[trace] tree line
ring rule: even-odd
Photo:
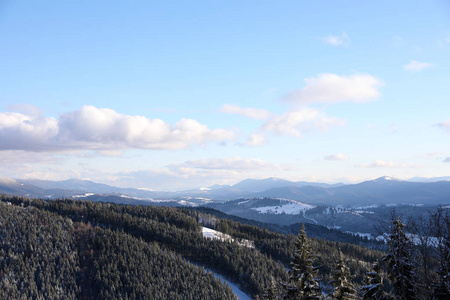
[[[382,257],[381,261],[375,261],[372,266],[372,271],[366,272],[362,285],[355,284],[354,279],[341,250],[333,268],[330,273],[331,277],[328,283],[331,287],[327,294],[324,290],[324,286],[319,277],[319,267],[314,265],[317,258],[310,241],[307,237],[303,226],[295,240],[294,254],[290,263],[289,279],[278,284],[273,280],[262,295],[263,299],[369,299],[379,300],[400,299],[426,299],[441,300],[450,299],[450,215],[448,211],[440,208],[435,212],[431,213],[427,222],[410,220],[408,227],[403,223],[401,217],[391,216],[390,233],[386,236],[388,248],[388,252]],[[420,233],[433,234],[427,237],[419,236]],[[410,230],[409,235],[405,230],[405,226]]]

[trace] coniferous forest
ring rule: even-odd
[[[450,245],[449,238],[450,220],[448,212],[444,208],[432,213],[425,227],[411,220],[406,225],[400,217],[394,215],[386,223],[387,245],[364,247],[360,245],[309,237],[305,226],[300,226],[296,235],[237,221],[208,209],[195,209],[124,205],[68,199],[46,200],[2,195],[0,205],[0,299],[236,299],[230,287],[205,269],[212,270],[236,284],[252,298],[261,299],[450,299]],[[232,236],[232,240],[207,239],[202,236],[202,226],[209,227]],[[411,232],[422,238],[420,230],[430,230],[427,236],[433,236],[432,240],[412,240]]]

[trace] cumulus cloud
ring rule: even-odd
[[[429,63],[414,61],[416,60],[412,60],[410,63],[403,66],[403,69],[410,72],[418,72],[423,70],[424,69],[432,67],[433,65]]]
[[[60,116],[59,120],[38,116],[34,116],[17,113],[0,113],[0,137],[2,141],[0,145],[0,150],[27,150],[31,151],[52,150],[71,150],[82,149],[109,150],[113,147],[117,150],[129,148],[146,149],[183,149],[195,145],[205,145],[211,142],[220,142],[232,140],[236,137],[233,131],[222,129],[211,129],[195,120],[191,119],[183,119],[172,125],[158,119],[151,119],[141,116],[132,116],[120,114],[111,109],[91,106],[84,106],[79,110],[67,113]]]
[[[334,161],[347,160],[348,158],[349,157],[341,153],[337,153],[339,154],[334,154],[325,156],[324,159],[327,160]]]
[[[263,145],[265,142],[265,134],[261,132],[255,132],[257,133],[253,133],[247,141],[246,144],[248,146],[255,147]]]
[[[391,161],[376,160],[369,164],[364,164],[360,165],[360,167],[369,168],[405,168],[409,167],[407,164],[403,163],[395,163]]]
[[[274,116],[270,119],[262,126],[261,131],[266,132],[270,131],[279,134],[286,134],[298,137],[302,137],[302,133],[308,131],[315,129],[317,130],[324,131],[336,126],[341,126],[345,124],[345,120],[333,117],[330,117],[323,113],[313,108],[305,108],[298,110],[289,112],[282,115]]]
[[[27,115],[19,113],[7,112],[3,113],[0,113],[0,150],[25,150],[38,151],[48,149],[49,140],[56,136],[59,130],[57,120],[53,118],[47,118],[37,115]]]
[[[368,74],[357,74],[350,76],[341,76],[329,73],[325,73],[309,78],[305,79],[306,86],[304,88],[293,91],[284,96],[282,100],[295,104],[328,103],[335,103],[348,101],[359,103],[372,101],[380,96],[379,88],[383,86],[383,82],[380,80]]]
[[[450,119],[445,120],[447,121],[441,122],[435,125],[447,131],[450,131]]]
[[[222,112],[224,112],[230,114],[238,114],[254,119],[266,119],[270,117],[271,113],[268,111],[264,109],[248,108],[243,108],[239,106],[235,105],[230,105],[224,104],[220,110]]]
[[[347,46],[350,41],[350,39],[346,33],[345,32],[340,35],[332,35],[322,38],[322,41],[326,44],[337,47],[338,46]]]

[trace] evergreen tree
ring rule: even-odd
[[[289,272],[289,282],[283,285],[285,292],[284,299],[299,299],[303,300],[316,299],[321,299],[322,297],[319,283],[316,278],[318,273],[318,268],[313,266],[315,258],[312,254],[312,250],[309,239],[307,238],[304,225],[303,225],[295,241],[295,246],[294,255],[290,264],[291,268]]]
[[[350,269],[346,266],[342,252],[340,250],[340,258],[335,268],[332,272],[332,279],[331,283],[334,288],[332,293],[330,299],[345,300],[352,299],[356,299],[356,291],[351,281],[353,277],[350,272]]]
[[[269,287],[264,291],[263,295],[263,299],[266,300],[274,300],[278,299],[277,293],[278,294],[277,288],[275,282],[275,281],[272,276],[271,278],[271,282]]]
[[[447,210],[445,214],[441,207],[432,217],[434,227],[435,231],[435,235],[438,239],[438,255],[440,262],[439,269],[437,273],[438,275],[439,281],[436,285],[434,291],[434,299],[438,300],[445,299],[450,299],[450,216]]]
[[[394,291],[396,296],[400,299],[415,299],[416,292],[414,286],[414,268],[411,259],[411,244],[403,229],[405,225],[401,222],[401,217],[398,217],[398,219],[393,221],[392,231],[389,237],[388,243],[389,251],[387,255],[382,259],[387,262],[388,276],[393,282]]]
[[[383,287],[383,279],[379,273],[380,269],[379,265],[376,261],[372,267],[372,271],[366,273],[366,277],[364,280],[364,284],[361,288],[358,294],[362,299],[367,300],[387,300],[392,298],[384,294]]]

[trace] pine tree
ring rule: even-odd
[[[411,244],[403,229],[405,225],[401,222],[401,217],[398,217],[398,219],[393,221],[392,231],[389,237],[388,243],[389,251],[387,255],[383,257],[383,261],[387,262],[388,276],[392,280],[395,294],[400,299],[415,299],[416,292],[414,286],[414,268],[411,259]]]
[[[312,254],[312,250],[309,239],[307,238],[304,225],[302,227],[295,241],[295,246],[294,255],[290,264],[291,269],[289,272],[289,282],[283,285],[285,292],[284,299],[298,299],[302,300],[317,299],[321,299],[322,297],[319,283],[316,278],[318,273],[318,268],[313,266],[313,263],[315,259]]]
[[[364,300],[384,300],[391,299],[383,292],[383,279],[379,273],[380,269],[378,262],[375,262],[372,267],[372,271],[366,273],[366,277],[365,277],[363,285],[360,290],[358,294]]]
[[[277,288],[275,282],[275,281],[272,276],[271,278],[271,282],[269,287],[264,291],[263,298],[265,300],[275,300],[278,298],[277,295]]]
[[[438,255],[440,262],[438,273],[439,282],[436,285],[434,291],[434,299],[438,300],[445,299],[450,299],[450,216],[447,211],[445,214],[441,207],[433,216],[433,220],[435,231],[435,236],[439,239],[438,250]]]
[[[350,270],[345,264],[343,255],[340,250],[340,257],[338,262],[334,270],[332,270],[332,279],[331,283],[334,288],[330,298],[331,299],[343,300],[356,299],[356,290],[353,285],[351,281],[353,277],[350,272]]]

